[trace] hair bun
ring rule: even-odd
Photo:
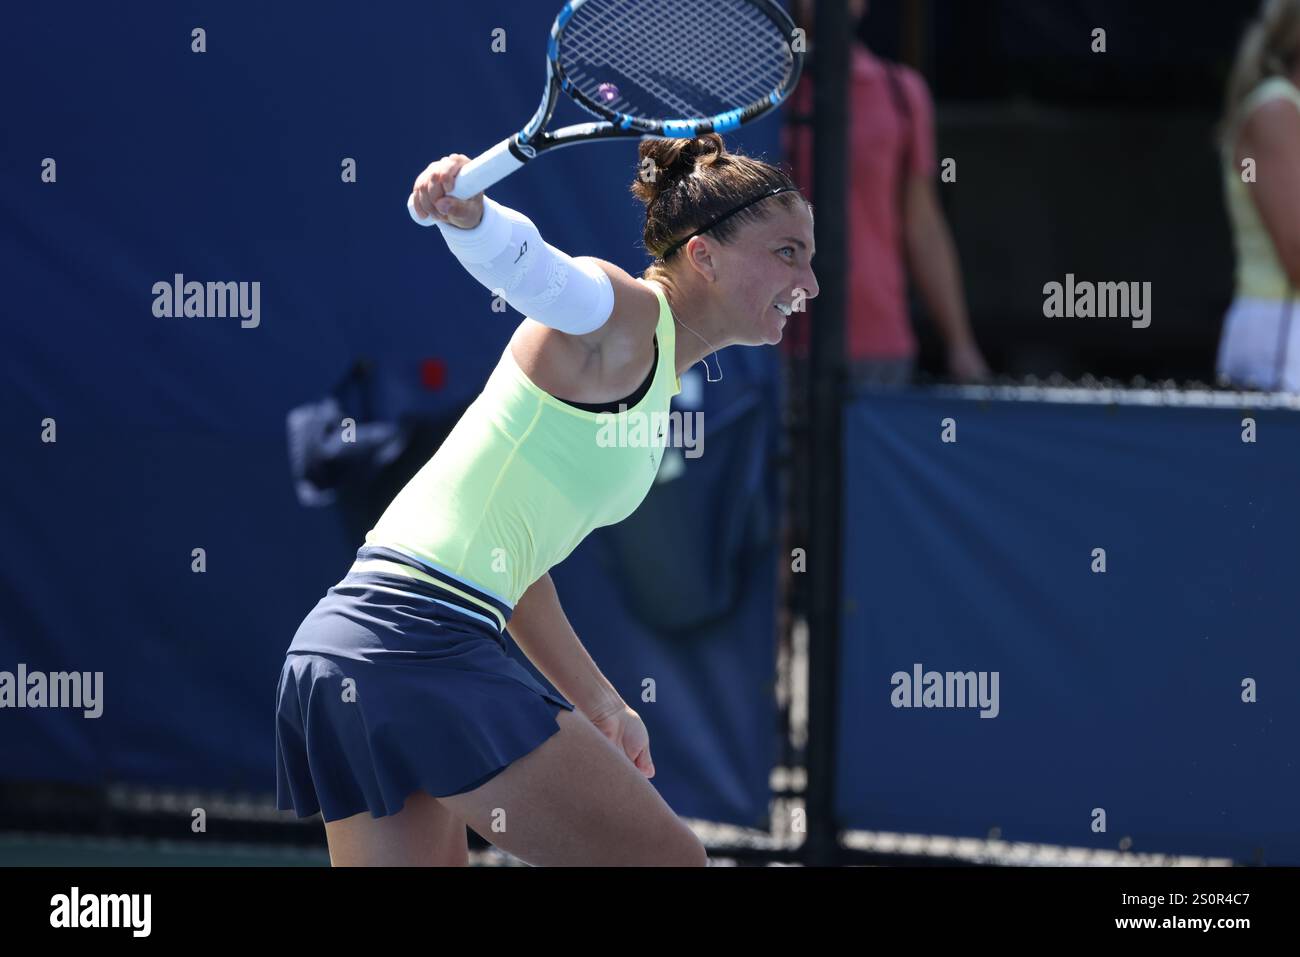
[[[648,138],[640,141],[637,177],[631,188],[634,195],[647,206],[651,205],[659,195],[680,180],[691,175],[697,166],[710,166],[728,153],[722,135],[715,132],[706,132],[691,138]]]

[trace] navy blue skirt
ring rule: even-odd
[[[326,822],[368,811],[376,818],[400,812],[407,797],[419,788],[438,798],[475,789],[558,732],[558,709],[575,710],[567,700],[543,687],[519,662],[511,658],[496,618],[480,606],[436,585],[393,571],[354,569],[328,592],[302,622],[289,648],[280,674],[277,697],[277,807],[306,817],[319,811]],[[451,584],[454,575],[393,549],[365,546],[357,552],[358,563],[373,558],[405,564]],[[511,608],[496,597],[456,578],[453,587],[494,607],[508,620]]]

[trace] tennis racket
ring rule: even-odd
[[[503,179],[543,152],[573,145],[647,136],[690,137],[709,131],[726,132],[753,121],[778,107],[794,90],[802,70],[803,52],[794,50],[794,22],[774,0],[569,0],[553,22],[547,47],[546,82],[540,106],[526,126],[460,167],[450,197],[468,199]],[[541,128],[550,121],[561,91],[598,120],[547,132]],[[408,211],[416,222],[428,227],[436,220],[420,217],[408,198]]]

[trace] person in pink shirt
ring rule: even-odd
[[[932,101],[924,79],[915,70],[878,59],[863,43],[851,43],[849,98],[848,268],[845,355],[850,383],[858,385],[901,385],[911,379],[918,349],[908,312],[907,279],[911,277],[945,341],[948,371],[959,382],[983,379],[990,373],[969,324],[956,250],[937,195]],[[796,179],[810,198],[812,181],[812,128],[787,126],[786,149]],[[790,321],[788,353],[807,355],[807,314]],[[791,100],[796,115],[811,115],[813,80],[806,76]],[[808,33],[810,53],[816,54],[812,42],[813,0],[797,0],[795,17]],[[848,0],[853,31],[866,12],[867,0]]]

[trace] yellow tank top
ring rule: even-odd
[[[1241,104],[1236,122],[1223,155],[1224,180],[1229,217],[1232,228],[1236,261],[1235,283],[1237,297],[1283,300],[1289,296],[1289,280],[1250,193],[1254,185],[1242,181],[1242,169],[1235,159],[1236,140],[1241,125],[1253,110],[1269,100],[1280,98],[1288,99],[1300,110],[1300,91],[1286,78],[1272,77],[1259,84]]]
[[[656,329],[658,356],[652,383],[642,400],[623,413],[593,412],[572,407],[539,388],[521,370],[507,345],[485,386],[432,457],[393,500],[364,542],[400,550],[513,606],[531,584],[565,557],[595,528],[620,522],[638,508],[654,481],[665,446],[671,398],[682,390],[675,368],[675,332],[673,315],[661,286],[641,279],[655,291],[661,305]],[[475,601],[504,625],[499,610]],[[421,578],[420,573],[395,566],[391,570]]]

